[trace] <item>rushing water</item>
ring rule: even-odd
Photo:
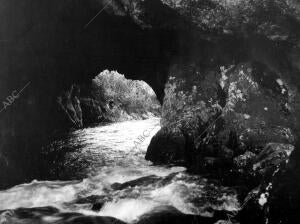
[[[74,131],[67,138],[55,145],[62,144],[71,150],[66,154],[61,172],[71,174],[79,179],[68,181],[35,181],[26,184],[22,184],[0,192],[0,210],[4,210],[20,208],[30,208],[50,206],[59,209],[59,212],[73,212],[96,216],[111,216],[129,223],[135,223],[140,216],[162,206],[172,206],[184,213],[208,215],[211,209],[224,210],[235,210],[239,206],[234,191],[228,188],[220,186],[214,181],[187,174],[184,167],[175,167],[153,166],[144,157],[151,138],[159,129],[159,118],[153,118],[147,120],[122,122]],[[44,219],[49,223],[54,219],[48,216]]]

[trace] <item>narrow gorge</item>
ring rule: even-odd
[[[141,224],[172,223],[275,223],[295,223],[299,220],[300,198],[299,136],[300,103],[299,99],[300,77],[300,3],[296,0],[74,0],[33,1],[4,0],[0,8],[0,94],[3,108],[0,113],[0,223],[137,223]]]

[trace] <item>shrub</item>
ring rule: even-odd
[[[108,109],[118,108],[117,113],[125,112],[129,115],[135,113],[139,115],[149,112],[156,114],[159,112],[160,105],[153,90],[148,84],[143,81],[126,79],[124,75],[120,74],[116,71],[111,71],[105,70],[98,75],[94,78],[92,83],[94,96],[96,100],[106,105]]]

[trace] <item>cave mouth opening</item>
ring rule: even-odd
[[[161,104],[155,92],[152,88],[146,81],[134,79],[130,79],[129,77],[114,70],[105,69],[93,78],[88,86],[81,87],[81,103],[83,119],[83,124],[96,123],[101,123],[101,121],[116,122],[130,120],[138,120],[156,117],[160,117],[161,111]],[[91,104],[91,100],[94,109],[88,108]],[[94,118],[99,119],[93,122]]]

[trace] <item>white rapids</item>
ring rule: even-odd
[[[233,210],[238,209],[238,202],[234,191],[203,178],[187,174],[184,167],[154,166],[143,158],[152,137],[160,128],[160,118],[152,118],[147,120],[129,121],[82,129],[72,132],[65,140],[59,143],[75,150],[68,151],[65,157],[64,167],[68,168],[61,172],[70,172],[83,177],[69,181],[34,181],[30,183],[22,184],[0,192],[0,210],[52,206],[63,212],[78,212],[86,215],[101,216],[111,216],[129,223],[135,223],[140,216],[160,206],[172,206],[185,214],[207,214],[207,208]],[[100,197],[105,198],[99,211],[92,210],[93,203],[99,202]],[[125,185],[128,181],[138,180],[134,184]],[[143,180],[138,181],[139,177]],[[122,186],[117,188],[113,186]]]

